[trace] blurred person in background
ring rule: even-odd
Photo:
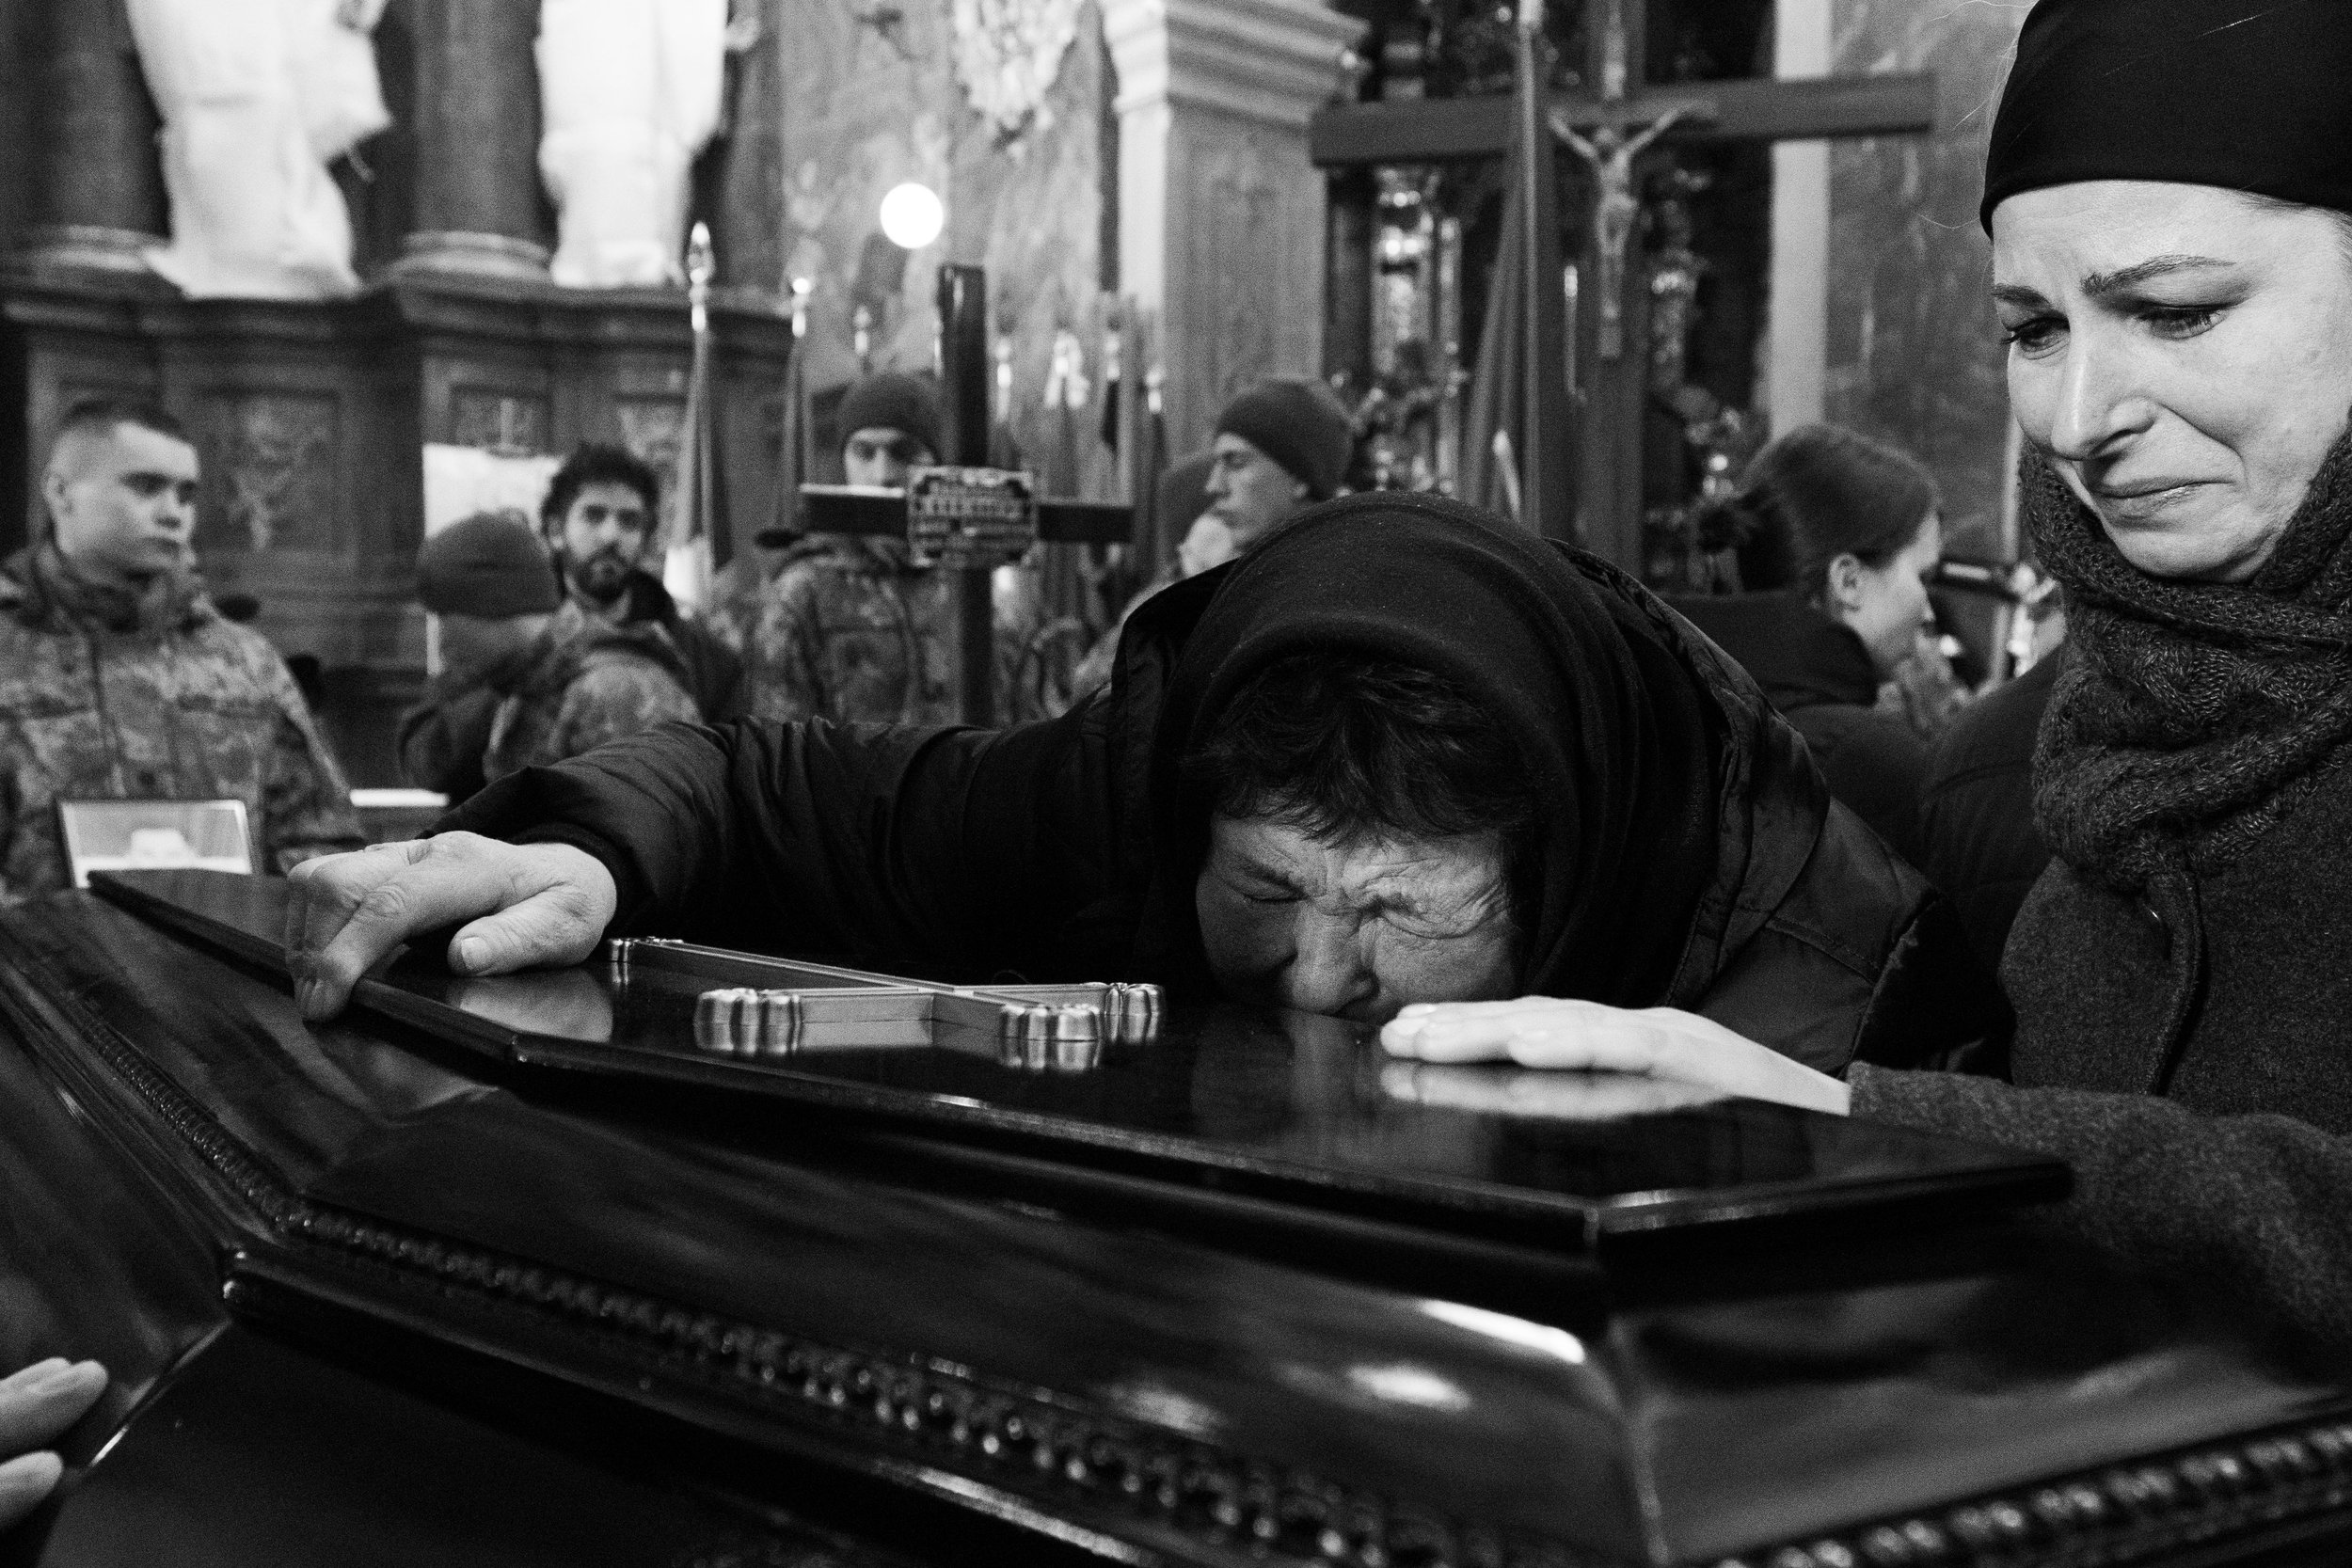
[[[552,477],[541,505],[542,555],[562,596],[577,609],[576,624],[590,621],[630,634],[632,642],[665,641],[703,720],[715,723],[739,715],[744,701],[742,659],[710,630],[681,613],[658,577],[644,565],[658,516],[659,478],[651,467],[622,448],[590,443],[578,447]],[[463,800],[483,787],[482,761],[490,750],[492,726],[507,692],[444,672],[429,683],[418,705],[402,717],[397,743],[403,769],[411,784]]]
[[[1708,503],[1696,524],[1704,540],[1735,549],[1743,594],[1677,599],[1676,606],[1750,673],[1806,741],[1833,793],[1906,857],[1918,854],[1916,808],[1929,744],[1901,716],[1880,705],[1880,690],[1915,654],[1931,611],[1925,583],[1942,555],[1937,488],[1923,467],[1905,454],[1841,427],[1811,424],[1788,433],[1758,452],[1734,493]]]
[[[696,721],[702,715],[688,688],[689,673],[672,642],[655,623],[609,623],[560,593],[546,550],[527,521],[514,513],[484,513],[442,530],[426,542],[418,562],[419,602],[437,616],[444,680],[492,705],[478,769],[489,781],[526,767],[559,761],[669,721]]]
[[[903,538],[811,532],[787,547],[762,595],[746,644],[748,709],[759,718],[783,721],[820,718],[840,721],[945,723],[956,718],[953,578],[945,573],[915,566]],[[845,477],[850,485],[902,489],[914,469],[933,464],[943,447],[944,416],[935,384],[928,377],[882,372],[853,385],[838,407]]]

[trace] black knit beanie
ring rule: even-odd
[[[882,372],[855,383],[839,404],[835,422],[844,444],[860,430],[882,428],[897,430],[917,440],[936,457],[943,453],[942,414],[936,388],[929,379],[900,372]]]
[[[512,511],[475,514],[430,536],[420,554],[417,570],[419,600],[429,612],[496,619],[555,611],[562,600],[552,562],[537,532],[521,514]]]
[[[2347,0],[2041,0],[2026,21],[1993,129],[1979,219],[1988,232],[1998,203],[2020,192],[2080,182],[2116,180],[2211,185],[2302,204],[2352,212],[2352,3]]]
[[[1330,389],[1315,379],[1273,377],[1232,398],[1219,416],[1215,433],[1234,435],[1249,442],[1307,485],[1311,498],[1320,501],[1337,493],[1354,449],[1351,417]]]

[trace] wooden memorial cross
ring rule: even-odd
[[[951,264],[941,269],[938,296],[942,378],[947,396],[948,431],[941,466],[915,470],[906,489],[806,484],[800,487],[800,520],[805,531],[907,538],[917,561],[954,575],[954,635],[959,721],[983,726],[995,723],[993,569],[1020,558],[1033,543],[1128,544],[1134,528],[1132,506],[1040,498],[1034,475],[990,467],[989,362],[983,268]]]
[[[1544,533],[1583,542],[1629,569],[1639,571],[1641,548],[1641,420],[1647,356],[1638,350],[1647,315],[1640,268],[1627,265],[1640,213],[1638,161],[1655,147],[1726,141],[1761,142],[1918,133],[1933,128],[1936,93],[1931,72],[1791,80],[1733,80],[1645,87],[1645,0],[1608,0],[1595,46],[1598,94],[1540,91],[1542,0],[1519,0],[1519,83],[1515,94],[1332,106],[1318,113],[1310,126],[1310,156],[1325,169],[1502,157],[1520,150],[1517,177],[1534,264],[1524,268],[1531,347],[1526,426],[1512,433],[1523,483],[1523,515]],[[1578,322],[1565,323],[1549,169],[1555,143],[1563,143],[1593,171],[1595,209],[1582,261]],[[1549,128],[1549,136],[1522,134],[1537,124]]]

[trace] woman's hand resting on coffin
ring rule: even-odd
[[[576,964],[593,950],[616,910],[617,891],[609,870],[581,849],[560,844],[514,845],[463,832],[312,860],[294,869],[284,943],[303,1017],[316,1022],[339,1013],[360,978],[389,953],[412,937],[465,921],[451,942],[446,960],[453,973],[473,976],[503,974],[532,966]]]
[[[9,1530],[40,1505],[54,1488],[64,1469],[57,1454],[45,1450],[89,1410],[108,1384],[105,1370],[93,1360],[74,1363],[53,1357],[23,1369],[0,1382],[0,1534]]]
[[[1672,1081],[1717,1092],[1842,1115],[1851,1109],[1849,1086],[1704,1018],[1673,1008],[1622,1009],[1586,1001],[1529,997],[1504,1002],[1419,1004],[1406,1006],[1381,1032],[1389,1054],[1435,1063],[1511,1062],[1522,1067],[1618,1072]]]

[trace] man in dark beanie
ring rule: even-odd
[[[951,654],[952,586],[944,575],[914,567],[902,539],[816,533],[790,545],[764,594],[746,645],[750,711],[760,718],[788,721],[818,717],[841,721],[946,723],[955,719]],[[936,388],[930,378],[884,372],[853,385],[838,405],[845,476],[851,484],[902,488],[913,469],[934,462],[941,446],[943,419]]]
[[[562,593],[541,540],[519,512],[476,514],[432,536],[419,556],[417,594],[422,607],[438,617],[437,644],[442,667],[421,705],[403,721],[404,756],[436,712],[486,713],[482,749],[471,760],[476,781],[492,780],[525,766],[555,762],[671,720],[695,721],[701,716],[686,684],[687,671],[673,643],[657,624],[612,624]]]
[[[1235,396],[1218,416],[1213,450],[1215,464],[1207,483],[1211,514],[1232,529],[1236,552],[1248,550],[1288,516],[1338,492],[1354,448],[1352,420],[1336,396],[1319,381],[1306,378],[1270,378]]]

